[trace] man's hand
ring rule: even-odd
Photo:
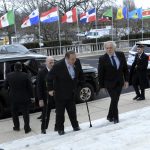
[[[127,89],[129,85],[128,81],[127,83],[126,81],[124,84],[124,89]]]
[[[30,98],[32,103],[35,103],[35,98]]]
[[[40,107],[44,107],[44,101],[43,100],[39,100],[39,105]]]
[[[50,96],[54,96],[54,91],[50,91],[48,92]]]
[[[105,93],[106,93],[106,89],[104,88],[100,88],[100,92]]]

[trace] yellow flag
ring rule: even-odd
[[[118,8],[116,19],[119,19],[117,20],[122,19],[124,18],[122,10],[122,8]]]

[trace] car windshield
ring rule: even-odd
[[[7,53],[28,53],[29,51],[27,48],[21,45],[9,45],[6,47]]]
[[[150,53],[150,45],[144,45],[144,52],[146,53]],[[134,47],[130,50],[136,52],[137,52],[137,45],[133,46]]]

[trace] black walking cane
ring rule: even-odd
[[[88,115],[90,126],[91,128],[92,126],[91,119],[89,109],[87,99],[85,101],[87,109]]]

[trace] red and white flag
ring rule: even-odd
[[[150,17],[150,9],[146,10],[143,10],[142,15],[143,19],[149,19]]]
[[[62,15],[62,23],[66,23],[64,22],[68,23],[72,23],[77,21],[77,13],[76,8],[73,8],[73,9],[67,12],[66,13],[63,17]]]

